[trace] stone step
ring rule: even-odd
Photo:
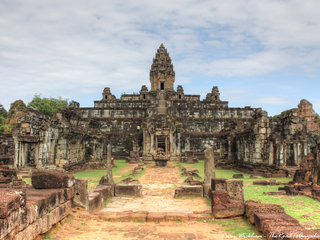
[[[193,212],[195,213],[173,212],[158,212],[136,211],[125,211],[121,212],[104,211],[94,212],[92,213],[105,221],[116,222],[134,222],[138,221],[149,222],[184,222],[189,221],[208,220],[213,219],[212,214],[206,213],[201,213]]]

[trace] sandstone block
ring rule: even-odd
[[[223,205],[229,203],[229,196],[228,192],[220,190],[216,190],[218,191],[212,191],[212,207],[214,206]]]
[[[18,210],[20,206],[24,201],[23,197],[18,193],[15,191],[11,189],[0,189],[0,219],[3,219],[13,212]]]
[[[213,214],[214,218],[226,218],[240,216],[244,215],[244,205],[242,201],[232,200],[229,203],[222,205],[213,206]]]
[[[115,196],[136,196],[141,197],[142,195],[142,185],[138,185],[124,184],[116,184],[115,187]]]
[[[147,211],[140,211],[136,212],[133,212],[131,215],[131,221],[143,221],[143,222],[147,221],[147,217],[148,213]]]
[[[226,190],[228,193],[231,200],[237,200],[242,201],[244,200],[243,189],[243,181],[241,180],[227,180],[226,183]]]
[[[167,213],[165,217],[165,220],[168,221],[188,221],[189,219],[189,217],[187,213],[179,213],[174,212],[170,213]]]
[[[246,216],[251,224],[254,224],[254,214],[259,213],[285,213],[284,208],[279,205],[273,204],[265,204],[261,203],[258,201],[249,200],[245,202],[245,210]]]
[[[174,196],[175,198],[183,196],[190,196],[203,197],[203,186],[201,185],[184,185],[175,190],[175,194]]]
[[[291,223],[293,227],[294,226],[300,226],[299,221],[293,218],[289,215],[284,213],[255,213],[254,215],[254,219],[255,225],[259,231],[262,231],[262,223],[265,221],[273,221],[279,223],[277,224],[282,224],[282,222]]]
[[[258,181],[254,181],[253,184],[254,185],[270,185],[270,182],[265,180],[256,180]]]
[[[102,200],[101,196],[99,192],[90,192],[89,195],[89,211],[91,211],[101,208],[102,204]]]
[[[243,174],[235,174],[231,177],[234,178],[243,178]]]
[[[284,238],[284,232],[286,232],[291,235],[295,233],[299,233],[303,231],[305,229],[304,228],[294,223],[288,222],[279,222],[271,220],[266,220],[262,222],[261,227],[261,232],[266,236],[268,240],[270,239],[274,240],[283,239],[289,239],[291,240],[293,238]]]
[[[54,188],[52,189],[61,188],[69,188],[73,186],[74,184],[74,178],[72,175],[63,173],[53,170],[33,170],[32,173],[31,182],[32,180],[32,186],[37,189],[49,189]]]
[[[165,213],[157,212],[149,212],[147,216],[147,222],[165,222],[166,220],[166,215]]]
[[[111,197],[111,186],[103,185],[99,185],[92,191],[97,192],[99,192],[101,196],[104,200],[105,202],[110,195]]]
[[[227,187],[226,186],[226,180],[228,179],[220,178],[212,178],[211,181],[211,190],[215,191],[218,190],[222,190],[226,191]]]
[[[80,179],[75,179],[75,183],[74,187],[75,191],[75,195],[73,200],[74,204],[82,207],[86,209],[88,209],[89,204],[88,185],[88,180]]]

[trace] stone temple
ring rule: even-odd
[[[315,160],[319,161],[319,146],[317,139],[319,128],[316,115],[311,104],[303,99],[297,108],[286,111],[274,118],[268,117],[267,112],[259,108],[246,107],[242,108],[232,108],[228,106],[228,102],[221,100],[218,87],[214,86],[204,99],[200,100],[200,95],[185,94],[182,86],[175,87],[175,71],[170,57],[165,47],[161,44],[156,53],[150,71],[150,89],[146,85],[142,86],[139,94],[124,94],[118,99],[113,95],[110,88],[106,87],[102,93],[102,99],[94,102],[94,108],[82,108],[75,101],[72,108],[63,109],[52,118],[43,115],[35,110],[27,108],[17,121],[18,123],[12,134],[15,154],[14,165],[19,168],[28,166],[43,167],[54,166],[67,169],[71,169],[80,165],[95,166],[105,162],[107,145],[112,144],[112,155],[117,158],[123,158],[136,159],[140,157],[150,158],[158,152],[163,151],[170,160],[187,160],[191,158],[203,158],[205,149],[209,146],[213,147],[216,163],[221,165],[232,164],[240,166],[290,167],[299,166],[304,159],[311,154]]]

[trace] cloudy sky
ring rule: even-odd
[[[312,102],[317,112],[320,112],[320,0],[314,0],[189,0],[164,0],[158,1],[144,0],[0,0],[0,102],[7,109],[14,100],[21,99],[28,103],[36,92],[45,97],[61,97],[79,101],[83,107],[93,107],[93,101],[101,99],[101,93],[104,87],[111,87],[111,91],[118,97],[123,93],[139,92],[141,85],[146,84],[150,90],[149,73],[152,60],[159,45],[163,43],[168,50],[172,59],[176,75],[175,85],[183,85],[186,94],[201,94],[202,98],[215,86],[219,87],[222,99],[228,101],[230,106],[235,107],[251,106],[261,107],[271,115],[277,114],[284,110],[296,107],[302,97]]]

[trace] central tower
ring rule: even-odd
[[[161,44],[157,51],[156,55],[153,61],[150,72],[151,91],[164,90],[170,90],[174,91],[175,71],[174,73],[173,67],[170,56],[169,55],[166,49],[163,44]]]

